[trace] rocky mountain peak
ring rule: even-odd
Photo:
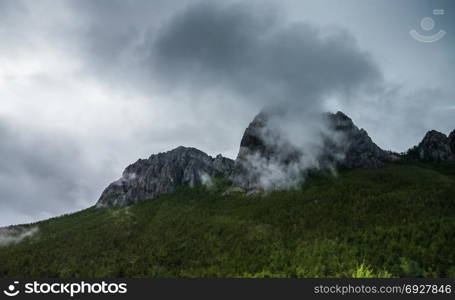
[[[385,163],[390,162],[392,158],[390,153],[382,149],[373,142],[371,138],[365,130],[356,126],[350,117],[341,112],[337,112],[336,114],[329,114],[329,122],[334,130],[342,135],[344,147],[344,158],[339,161],[337,165],[353,168],[376,168],[383,167]]]
[[[451,160],[455,159],[455,154],[453,145],[454,141],[455,131],[451,133],[448,138],[445,134],[435,130],[431,130],[426,133],[422,141],[415,147],[409,151],[409,154],[412,158],[427,161],[432,161],[437,162]]]
[[[153,155],[146,159],[140,159],[126,168],[121,178],[110,184],[103,192],[97,204],[98,207],[103,206],[123,206],[135,203],[144,200],[154,198],[165,193],[172,193],[180,186],[194,186],[202,184],[211,177],[224,174],[229,174],[234,165],[234,161],[219,155],[214,158],[195,148],[180,146],[170,151]]]
[[[455,155],[455,130],[453,130],[449,135],[448,137],[449,143],[452,153],[454,153]]]
[[[285,172],[289,169],[307,170],[313,168],[332,168],[336,166],[344,166],[352,168],[376,168],[381,167],[387,162],[391,160],[391,155],[377,146],[363,129],[359,129],[347,115],[340,111],[334,114],[330,113],[326,114],[323,119],[327,126],[316,138],[322,141],[315,150],[309,142],[309,150],[279,136],[282,132],[273,130],[274,124],[270,123],[271,113],[262,112],[256,116],[246,129],[241,141],[239,153],[236,160],[233,179],[235,185],[248,189],[255,188],[260,185],[264,164],[272,172],[272,167],[277,172]],[[302,126],[306,126],[305,120],[302,115]],[[311,160],[306,158],[310,156]]]
[[[268,118],[266,113],[262,112],[257,115],[245,130],[240,143],[240,149],[237,157],[237,161],[242,159],[246,154],[245,151],[252,152],[257,152],[262,156],[267,157],[277,150],[270,147],[268,147],[262,137],[262,131],[267,124]]]
[[[233,182],[233,189],[247,190],[251,192],[262,190],[264,185],[274,188],[289,187],[302,178],[305,172],[315,169],[333,169],[339,166],[351,168],[378,168],[400,157],[396,154],[385,151],[375,144],[364,129],[358,128],[349,116],[341,112],[324,114],[314,123],[313,116],[293,115],[292,128],[281,126],[288,121],[282,112],[263,111],[256,116],[246,129],[241,140],[239,152],[235,161],[217,154],[214,158],[195,148],[180,146],[170,151],[152,155],[146,159],[140,159],[126,168],[120,178],[109,185],[103,192],[97,204],[98,207],[107,206],[124,206],[148,199],[155,198],[162,194],[175,192],[178,186],[196,186],[204,183],[214,176],[229,176]],[[448,137],[440,132],[433,130],[427,133],[419,145],[408,151],[407,158],[430,161],[443,161],[455,159],[455,129]],[[293,131],[291,135],[287,135],[287,130]]]
[[[347,115],[340,111],[339,111],[334,114],[332,113],[327,113],[327,116],[330,122],[334,128],[336,130],[340,130],[345,131],[354,129],[355,126],[351,118],[347,116]]]

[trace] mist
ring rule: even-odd
[[[27,238],[32,237],[37,234],[39,230],[38,227],[33,227],[28,229],[21,227],[7,227],[5,228],[0,228],[0,247],[2,246],[6,246],[19,243],[20,242]]]

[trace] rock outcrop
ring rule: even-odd
[[[454,143],[455,131],[451,133],[448,137],[444,134],[435,130],[430,130],[432,131],[427,132],[422,141],[416,146],[408,151],[409,158],[425,161],[437,162],[441,162],[455,159]]]
[[[233,175],[234,185],[247,189],[255,189],[261,186],[258,182],[262,172],[256,160],[261,159],[260,165],[272,163],[276,167],[280,168],[279,172],[287,172],[287,169],[296,169],[293,164],[302,164],[302,154],[306,149],[298,149],[292,142],[273,135],[279,135],[269,123],[270,114],[260,112],[249,125],[245,131],[240,144],[240,149],[235,164]],[[373,142],[366,131],[358,128],[348,116],[341,112],[335,114],[330,113],[323,117],[327,124],[325,132],[321,132],[322,148],[312,152],[317,152],[316,157],[317,162],[312,162],[317,168],[328,169],[338,166],[343,166],[351,168],[380,168],[393,159],[392,154],[383,150]],[[297,166],[297,169],[306,169],[306,166]]]
[[[449,138],[449,144],[452,152],[455,156],[455,130],[453,130],[449,135],[448,140]]]
[[[147,159],[140,159],[126,168],[123,173],[122,177],[118,180],[112,183],[105,189],[97,203],[97,207],[108,206],[124,206],[148,199],[155,198],[162,194],[174,192],[178,186],[194,186],[202,184],[212,176],[225,175],[229,175],[234,165],[234,161],[219,155],[213,158],[200,150],[181,146],[173,150],[163,153],[152,155]]]
[[[393,159],[391,153],[385,151],[375,144],[364,129],[359,129],[348,116],[341,112],[337,112],[336,114],[329,114],[329,122],[336,132],[339,132],[344,138],[343,142],[344,144],[344,157],[337,164],[350,168],[376,168],[383,167],[385,163],[389,162]]]

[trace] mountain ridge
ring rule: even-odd
[[[261,157],[261,164],[277,164],[281,167],[288,168],[292,164],[301,164],[302,150],[292,145],[278,146],[265,142],[267,138],[266,134],[279,135],[279,133],[262,132],[266,127],[271,114],[263,111],[257,115],[245,130],[241,140],[239,152],[235,161],[231,159],[218,155],[214,158],[195,148],[181,146],[169,151],[152,155],[147,159],[140,159],[126,168],[121,178],[111,183],[103,192],[96,205],[97,207],[112,206],[125,206],[149,199],[155,198],[163,194],[172,193],[180,186],[193,186],[210,183],[213,177],[220,176],[228,177],[232,181],[233,186],[246,190],[262,190],[260,174],[263,170],[256,167],[253,158]],[[336,114],[327,113],[324,117],[330,131],[340,135],[334,138],[330,133],[323,136],[322,151],[318,154],[315,168],[332,170],[338,167],[357,168],[382,168],[388,163],[405,158],[414,160],[435,161],[455,160],[455,130],[448,135],[433,130],[429,131],[418,145],[411,149],[404,155],[384,150],[377,146],[365,130],[356,126],[352,119],[339,110]],[[313,168],[297,169],[298,175]],[[282,149],[286,149],[286,156],[281,153]]]
[[[97,204],[97,207],[108,206],[123,206],[135,203],[150,198],[154,198],[162,194],[175,192],[176,188],[183,185],[191,187],[202,184],[213,176],[220,175],[230,171],[234,163],[232,160],[219,155],[214,158],[195,148],[180,146],[170,151],[152,155],[147,159],[140,159],[126,168],[123,173],[121,178],[110,184],[103,192]]]
[[[93,206],[78,212],[33,223],[9,227],[0,231],[0,277],[100,278],[113,277],[172,277],[223,277],[425,277],[455,277],[455,240],[450,238],[455,229],[455,160],[432,162],[412,157],[411,153],[399,155],[400,159],[376,168],[339,168],[336,178],[330,169],[309,172],[303,183],[295,188],[270,191],[259,195],[232,185],[226,178],[195,177],[202,168],[222,174],[236,167],[233,160],[210,156],[195,148],[179,147],[170,151],[152,155],[129,166],[114,187],[127,196],[133,196],[131,188],[137,193],[135,202]],[[153,198],[141,199],[148,185],[161,178],[153,177],[167,172],[174,177],[174,185],[168,177],[161,185],[172,189]],[[429,137],[417,145],[427,153],[447,147],[431,147],[434,136],[444,137],[436,132],[430,132]],[[142,183],[131,183],[142,178]]]

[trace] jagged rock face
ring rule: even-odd
[[[329,119],[335,131],[342,133],[344,135],[345,141],[344,158],[339,161],[339,165],[345,166],[351,168],[376,168],[383,167],[385,163],[391,160],[391,154],[383,150],[375,144],[364,129],[359,129],[348,116],[341,112],[337,112],[336,114],[329,114]]]
[[[455,130],[453,130],[449,135],[448,140],[449,138],[449,144],[452,152],[455,156]]]
[[[453,147],[453,141],[454,135],[452,131],[451,138],[449,138],[444,134],[437,131],[433,130],[428,132],[418,146],[413,149],[412,152],[416,156],[417,154],[417,159],[428,161],[432,161],[437,162],[451,160],[455,158],[455,156],[451,146]]]
[[[357,127],[350,118],[341,112],[334,114],[329,113],[323,118],[327,123],[328,130],[322,133],[322,149],[317,151],[317,163],[311,163],[318,168],[330,169],[336,166],[345,166],[351,168],[376,168],[384,166],[384,164],[392,159],[391,154],[383,150],[374,143],[368,135],[366,131]],[[294,169],[293,164],[303,164],[301,156],[305,149],[299,149],[291,143],[283,145],[278,145],[274,142],[280,138],[273,136],[275,133],[268,123],[269,118],[267,114],[263,112],[254,118],[245,131],[241,141],[239,153],[235,163],[233,178],[234,185],[249,189],[254,189],[261,185],[258,182],[261,170],[254,172],[256,162],[252,163],[259,156],[266,164],[271,161],[287,169]],[[287,143],[284,138],[283,143]]]
[[[180,186],[194,186],[202,184],[212,176],[225,175],[229,175],[234,166],[234,161],[219,155],[214,158],[195,148],[179,147],[168,152],[151,155],[149,159],[141,159],[126,168],[123,174],[122,178],[110,184],[103,192],[97,204],[98,207],[107,206],[124,206],[148,199],[155,198],[164,193],[172,193]]]
[[[267,124],[267,115],[262,112],[256,116],[246,129],[241,140],[239,153],[236,160],[236,164],[239,165],[239,162],[242,162],[246,160],[246,156],[253,153],[258,153],[262,157],[269,158],[275,154],[278,150],[273,147],[273,145],[268,146],[262,137],[264,129]]]

